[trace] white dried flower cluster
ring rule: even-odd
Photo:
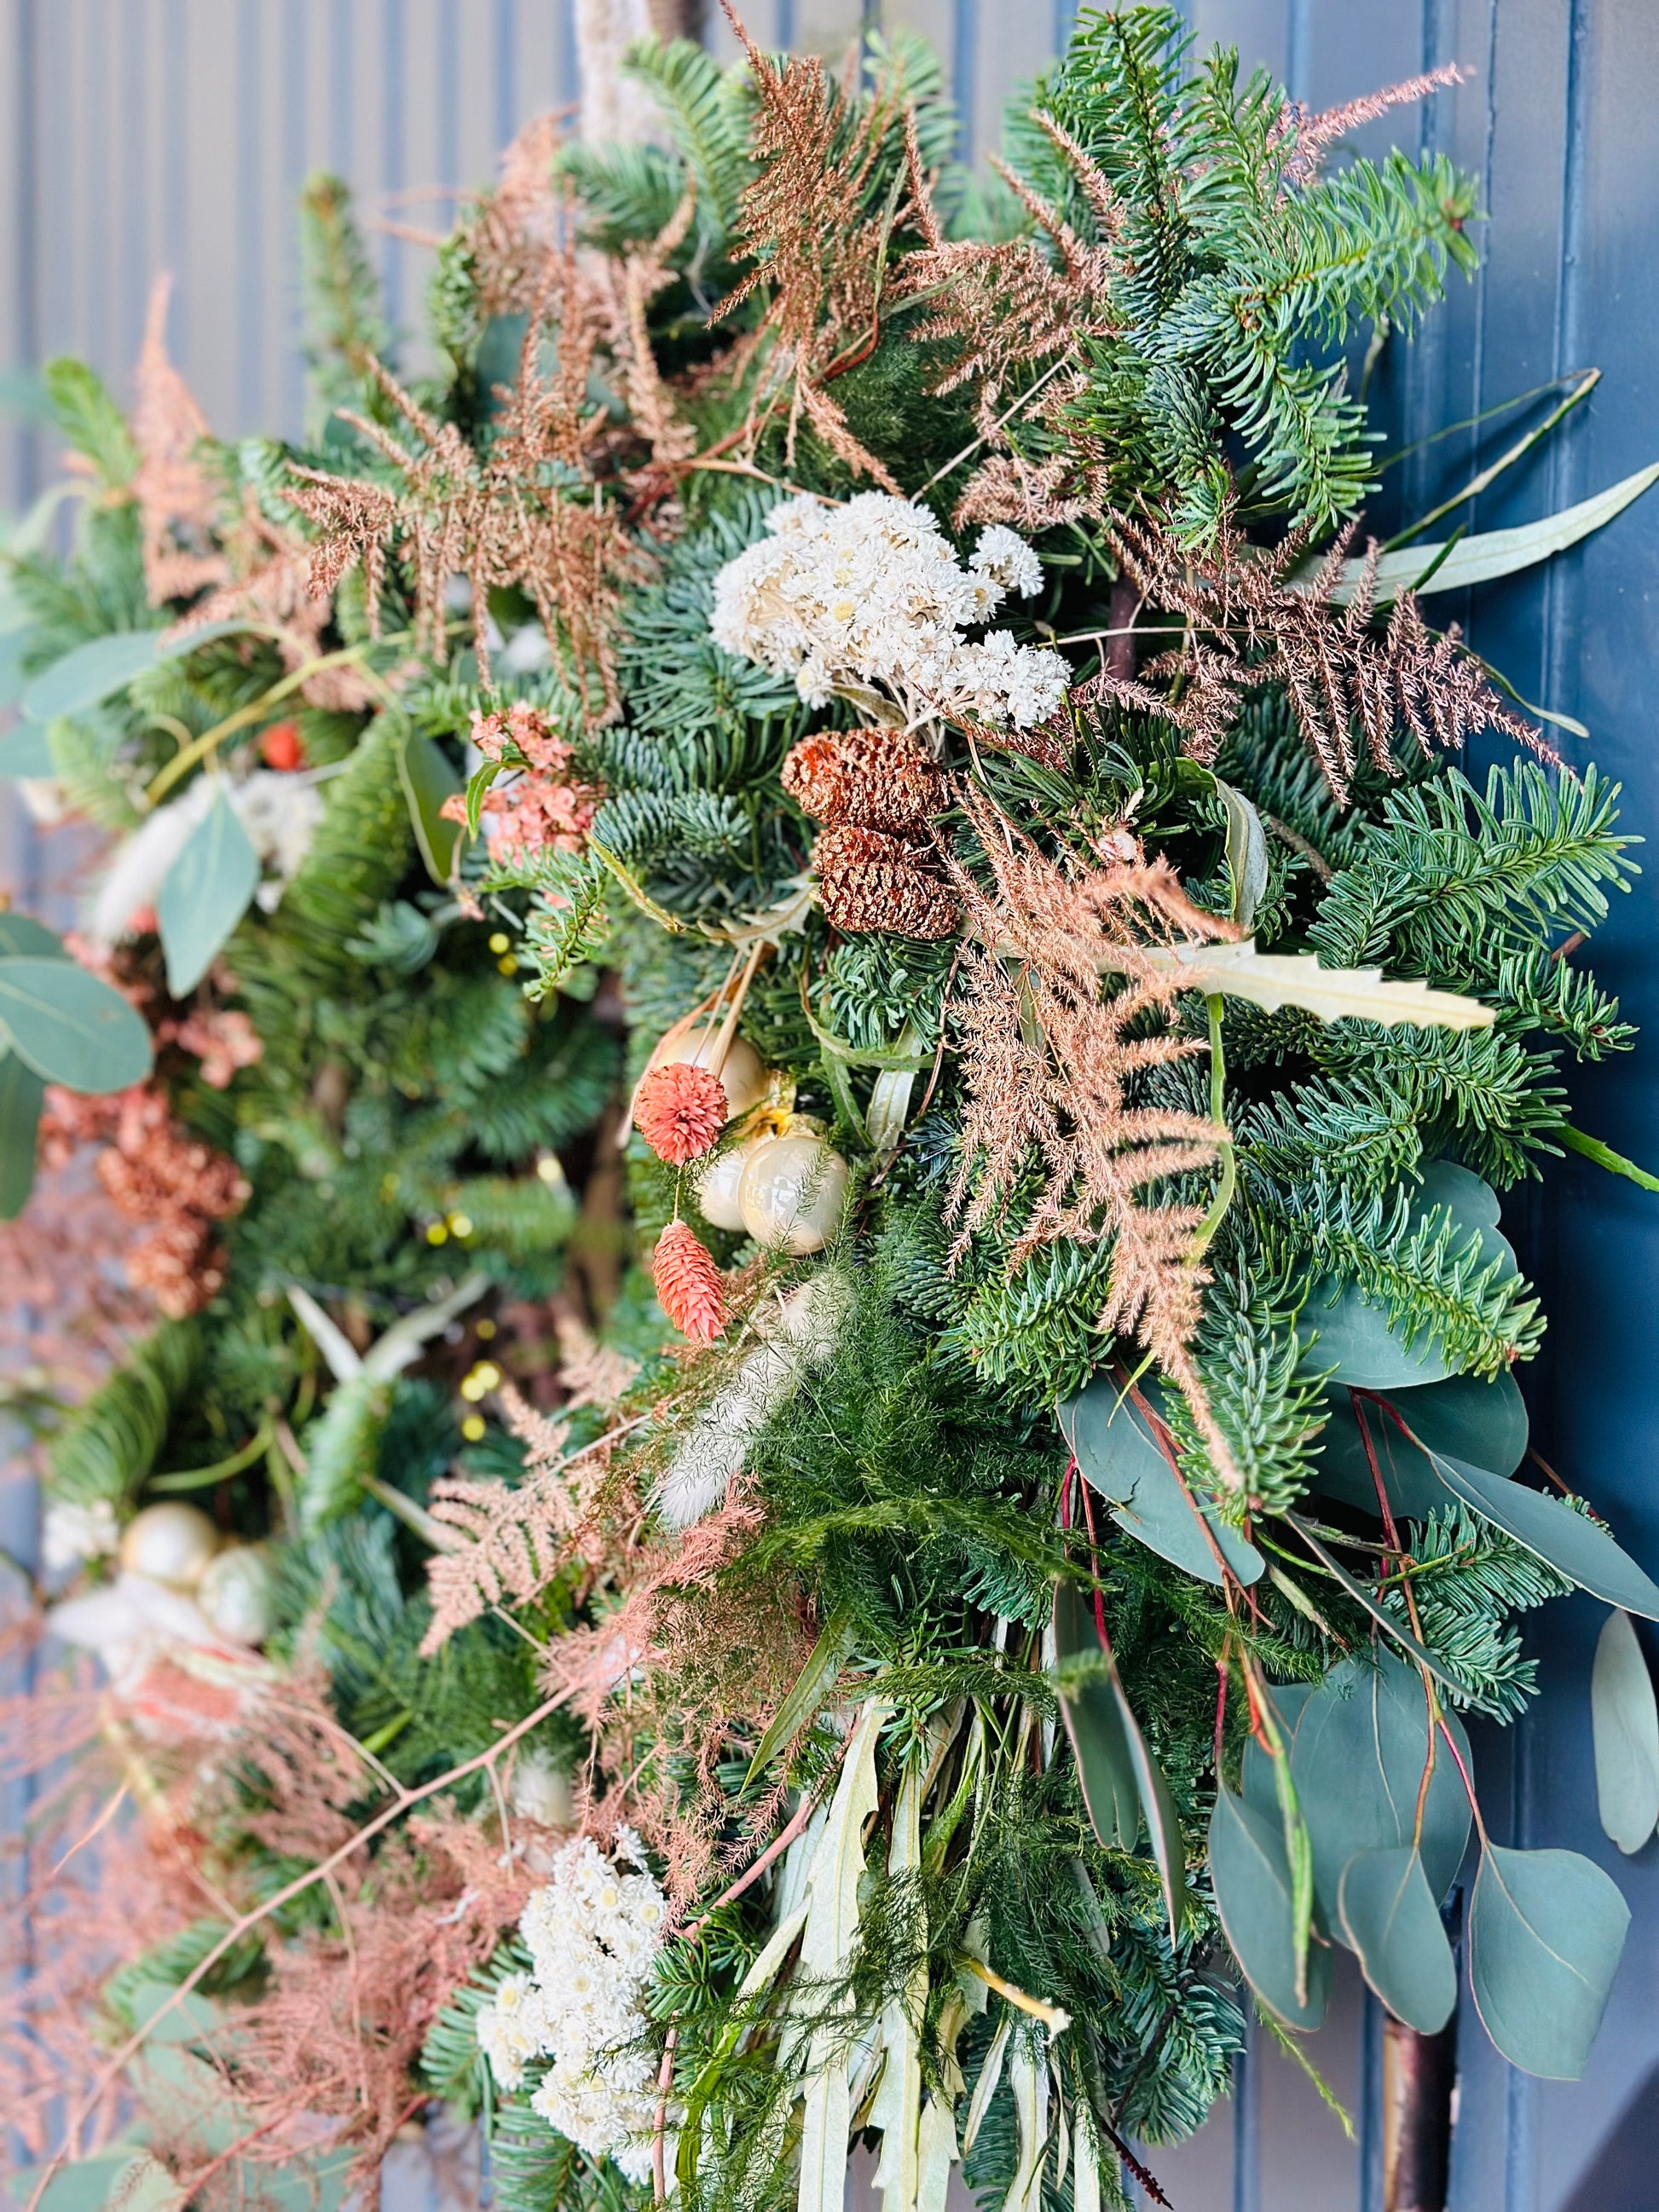
[[[1070,672],[1061,654],[1018,643],[1004,632],[969,643],[961,633],[987,623],[1012,591],[1028,598],[1042,586],[1042,562],[1025,541],[1000,524],[986,530],[964,568],[930,512],[914,502],[872,491],[836,507],[804,494],[775,507],[767,517],[768,534],[724,566],[716,576],[711,632],[720,647],[793,678],[803,700],[816,707],[827,703],[837,682],[853,681],[886,688],[916,720],[933,712],[970,714],[980,720],[1029,728],[1051,714],[1063,698]]]
[[[88,1504],[55,1498],[46,1505],[41,1535],[42,1563],[49,1574],[63,1574],[92,1559],[114,1555],[119,1543],[119,1531],[112,1502],[100,1498]]]
[[[647,2024],[641,2001],[667,1921],[665,1901],[632,1830],[623,1828],[614,1857],[606,1857],[589,1838],[574,1839],[556,1855],[550,1882],[530,1896],[519,1929],[532,1957],[532,1972],[505,1977],[477,2019],[477,2038],[501,2091],[519,2090],[532,2061],[545,2057],[552,2061],[532,2099],[532,2108],[592,2159],[611,2158],[629,2180],[643,2182],[652,2172],[657,2097],[654,2063],[639,2045]]]

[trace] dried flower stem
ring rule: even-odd
[[[336,1869],[416,1805],[450,1789],[471,1773],[492,1768],[500,1756],[563,1705],[568,1693],[562,1690],[545,1700],[501,1736],[493,1747],[414,1790],[400,1789],[393,1802],[357,1830],[322,1862],[291,1881],[236,1920],[137,2030],[114,2052],[70,2119],[62,2147],[43,2167],[25,2212],[37,2212],[52,2181],[71,2156],[78,2154],[82,2131],[99,2106],[158,2025],[183,2003],[211,1970],[244,1936],[318,1882],[326,1882]]]

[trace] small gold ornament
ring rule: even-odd
[[[208,1516],[198,1509],[184,1502],[170,1501],[149,1505],[137,1513],[124,1532],[118,1551],[121,1568],[185,1592],[194,1592],[221,1547],[220,1534]]]
[[[759,1243],[796,1257],[823,1249],[838,1224],[848,1182],[848,1165],[811,1123],[797,1118],[788,1132],[757,1148],[749,1158],[738,1185],[738,1206],[744,1228]]]

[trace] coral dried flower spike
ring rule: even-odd
[[[652,1272],[658,1298],[670,1322],[697,1346],[711,1343],[723,1333],[726,1319],[724,1294],[716,1262],[692,1230],[677,1218],[664,1230],[653,1255]]]

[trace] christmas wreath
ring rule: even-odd
[[[1629,1616],[1659,1617],[1659,1589],[1532,1453],[1519,1385],[1545,1320],[1501,1229],[1499,1198],[1568,1147],[1644,1179],[1571,1121],[1563,1069],[1633,1041],[1580,951],[1632,873],[1612,787],[1426,608],[1609,520],[1645,476],[1532,532],[1424,538],[1486,480],[1381,546],[1356,526],[1385,465],[1364,409],[1370,367],[1474,259],[1472,186],[1442,158],[1340,159],[1345,133],[1435,80],[1314,115],[1152,6],[1084,17],[1062,61],[1017,104],[994,179],[951,167],[952,116],[925,48],[872,34],[843,75],[756,50],[729,73],[685,43],[634,50],[664,143],[604,149],[527,131],[436,256],[429,375],[400,379],[341,186],[307,189],[316,417],[310,445],[215,441],[164,352],[160,294],[130,421],[75,362],[44,374],[82,504],[67,561],[28,520],[8,541],[6,667],[23,711],[0,767],[114,839],[77,934],[0,915],[0,1137],[13,1216],[41,1152],[83,1196],[48,1238],[91,1328],[118,1249],[143,1331],[73,1413],[19,1385],[47,1439],[46,1558],[27,1613],[82,1656],[15,1715],[20,1754],[55,1778],[26,1838],[28,1966],[4,2056],[8,2119],[40,2164],[158,2206],[300,2185],[332,2201],[424,2111],[474,2124],[508,2212],[680,2198],[690,2208],[840,2205],[849,2146],[867,2140],[886,2212],[941,2212],[951,2173],[1012,2212],[1118,2205],[1226,2087],[1248,2005],[1286,2044],[1319,2022],[1339,1946],[1406,2028],[1441,2031],[1465,1989],[1505,2059],[1557,2076],[1584,2066],[1628,1917],[1614,1881],[1584,1857],[1490,1838],[1464,1721],[1513,1723],[1536,1687],[1517,1617],[1574,1587],[1607,1601],[1594,1711],[1604,1824],[1628,1851],[1659,1820],[1659,1721]]]

